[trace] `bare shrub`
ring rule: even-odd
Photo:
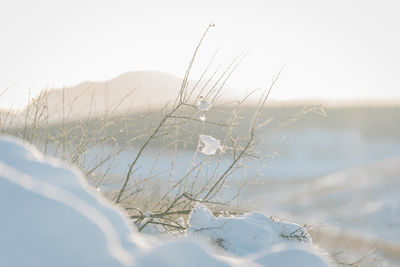
[[[253,174],[247,177],[243,170],[245,165],[262,158],[262,151],[257,150],[258,145],[284,127],[290,126],[307,112],[318,111],[322,107],[305,107],[298,113],[284,120],[276,122],[263,112],[272,89],[276,84],[284,68],[280,70],[268,88],[250,92],[240,100],[223,103],[221,99],[224,87],[229,79],[246,55],[245,51],[236,57],[222,71],[217,67],[214,71],[210,71],[213,66],[213,56],[200,77],[194,82],[190,79],[191,71],[201,46],[207,34],[215,26],[211,24],[207,28],[196,47],[188,66],[178,94],[174,100],[168,103],[157,112],[150,111],[140,114],[131,113],[119,114],[117,105],[111,109],[107,106],[101,115],[93,116],[91,111],[85,119],[73,120],[69,117],[74,106],[66,106],[65,89],[62,90],[61,119],[57,121],[52,121],[48,106],[47,89],[33,100],[29,97],[28,105],[23,111],[18,113],[11,111],[0,116],[0,128],[2,134],[14,134],[35,145],[46,154],[58,157],[79,167],[91,183],[107,197],[127,210],[140,231],[153,224],[162,232],[177,233],[185,230],[185,219],[196,202],[207,204],[216,215],[229,210],[231,214],[239,211],[232,206],[233,201],[238,200],[243,186],[257,174]],[[215,150],[204,156],[203,144],[200,139],[199,135],[209,135],[219,142]],[[193,152],[185,166],[181,166],[179,160],[173,158],[183,150]],[[228,183],[233,181],[235,175],[241,176],[233,193],[227,194],[225,189]],[[130,160],[124,171],[117,170],[116,165],[127,156]],[[170,157],[168,170],[159,167],[161,159],[166,154]],[[251,109],[247,108],[249,99],[254,93],[259,95],[258,101]],[[150,149],[158,151],[152,153],[152,158],[148,159],[144,156]],[[20,121],[13,125],[12,121]]]

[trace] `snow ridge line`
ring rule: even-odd
[[[123,248],[119,235],[114,228],[111,222],[94,207],[78,197],[63,189],[48,183],[39,180],[25,173],[19,171],[10,166],[7,165],[0,161],[0,178],[3,178],[24,188],[29,191],[39,194],[49,199],[57,201],[71,208],[89,220],[98,227],[105,237],[107,241],[109,250],[111,255],[122,264],[128,266],[134,264],[134,259],[133,255]]]

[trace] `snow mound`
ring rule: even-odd
[[[129,226],[124,214],[98,195],[91,188],[77,171],[70,167],[66,167],[56,160],[45,158],[33,147],[11,138],[0,138],[0,212],[1,216],[0,225],[1,232],[0,245],[0,266],[16,267],[31,266],[51,267],[92,266],[116,267],[125,266],[138,266],[137,262],[150,264],[141,266],[157,266],[151,264],[155,253],[167,254],[178,259],[181,253],[176,250],[178,245],[160,245],[160,241],[138,233]],[[202,263],[215,267],[218,261],[221,267],[227,265],[210,254],[202,253]],[[201,254],[203,250],[199,245],[193,244],[189,249],[195,254]],[[191,260],[187,258],[178,262],[177,266],[190,266]],[[173,266],[173,262],[169,261],[167,265]]]
[[[210,258],[209,253],[207,252],[196,244],[190,241],[186,240],[178,240],[176,241],[170,242],[163,244],[152,250],[149,254],[142,258],[138,259],[138,266],[167,266],[173,267],[180,266],[184,267],[188,266],[199,267],[207,266],[212,267],[227,267],[231,265],[215,258]]]
[[[0,210],[1,216],[0,227],[2,231],[0,243],[0,266],[127,266],[134,263],[134,252],[138,249],[137,242],[134,242],[131,228],[129,228],[123,215],[104,200],[95,195],[90,189],[88,185],[75,170],[61,166],[59,162],[49,159],[45,159],[36,149],[9,138],[1,138],[0,143]]]
[[[200,234],[209,238],[216,244],[227,251],[237,255],[242,256],[261,251],[276,245],[284,244],[293,245],[299,247],[312,247],[312,241],[307,231],[302,227],[296,224],[273,220],[263,213],[258,212],[248,213],[240,216],[224,217],[215,217],[208,208],[198,203],[190,214],[188,232],[192,235]]]
[[[289,247],[281,245],[270,248],[272,249],[268,251],[268,252],[261,256],[254,261],[264,266],[285,266],[308,267],[322,267],[327,266],[327,263],[319,257],[314,254],[308,250],[297,248]]]
[[[14,267],[33,266],[49,267],[92,266],[101,267],[144,266],[217,266],[299,266],[299,261],[308,266],[327,266],[322,259],[311,251],[288,245],[275,250],[273,245],[285,243],[296,243],[281,237],[279,233],[292,232],[298,225],[273,222],[263,214],[255,213],[229,218],[215,218],[208,208],[198,204],[190,215],[189,236],[169,241],[139,233],[131,227],[123,212],[98,195],[76,169],[64,165],[54,159],[45,158],[34,148],[15,139],[1,137],[0,142],[0,266]],[[226,248],[237,255],[216,255],[210,246],[206,247],[190,237],[197,232],[214,238],[218,236],[226,241]],[[303,243],[311,245],[311,240],[308,236]]]

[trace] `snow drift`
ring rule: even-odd
[[[228,251],[236,255],[243,256],[259,251],[272,246],[284,244],[291,245],[298,247],[310,247],[312,243],[311,238],[305,228],[296,224],[279,221],[274,221],[263,213],[258,212],[248,213],[240,216],[224,217],[220,216],[216,217],[212,214],[210,210],[203,205],[197,204],[190,214],[188,233],[192,235],[200,234],[208,237],[219,246]]]
[[[131,227],[123,212],[98,195],[82,177],[78,170],[67,166],[54,159],[46,158],[33,147],[12,138],[0,138],[0,266],[16,267],[23,266],[39,266],[43,267],[60,266],[190,266],[327,266],[326,262],[312,250],[312,243],[306,231],[294,224],[274,222],[262,213],[253,213],[236,217],[214,217],[206,207],[198,204],[190,215],[188,236],[168,241],[139,233]],[[197,235],[215,241],[225,239],[225,253],[215,254],[211,245],[206,246],[198,240]],[[301,229],[304,241],[289,240],[288,235],[296,232]]]

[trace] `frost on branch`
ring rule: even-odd
[[[207,155],[214,155],[218,149],[222,151],[222,147],[220,143],[220,140],[214,138],[214,137],[207,135],[199,135],[200,140],[204,146],[201,151],[203,153]]]
[[[202,111],[208,111],[212,106],[213,105],[209,102],[205,100],[199,100],[197,103],[197,108]]]

